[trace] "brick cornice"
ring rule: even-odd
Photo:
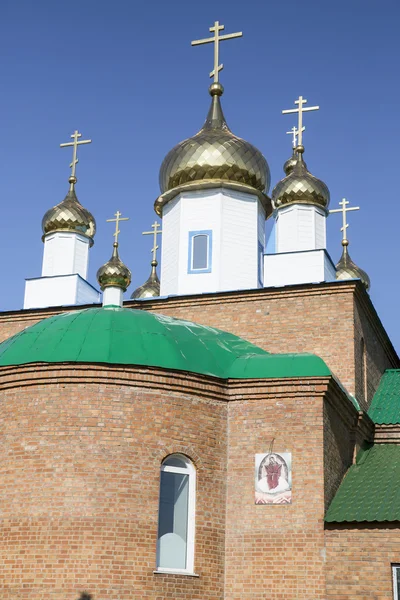
[[[197,305],[217,305],[223,303],[231,303],[246,302],[256,300],[267,300],[284,299],[296,297],[304,297],[349,293],[353,293],[357,283],[353,281],[336,281],[312,284],[301,284],[282,287],[265,288],[193,295],[164,297],[151,300],[141,301],[129,300],[124,302],[124,307],[160,312],[164,309]],[[25,322],[36,321],[68,311],[80,310],[97,306],[96,304],[76,306],[53,307],[42,309],[36,309],[12,311],[7,311],[0,313],[0,323],[9,321],[14,322],[21,321]]]

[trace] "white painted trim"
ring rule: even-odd
[[[199,577],[199,574],[197,574],[193,572],[189,572],[185,570],[173,569],[160,568],[158,569],[153,571],[153,574],[171,574],[187,576],[195,577]]]
[[[400,600],[400,599],[397,593],[397,573],[400,569],[400,564],[392,564],[392,572],[393,592],[393,599],[396,600]]]
[[[191,460],[184,455],[177,453],[165,457],[164,461],[172,457],[176,457],[185,462],[186,467],[177,467],[169,465],[165,465],[161,464],[160,473],[163,471],[188,475],[189,479],[188,502],[188,516],[187,531],[186,554],[186,569],[182,569],[158,567],[154,572],[177,573],[181,574],[194,575],[194,553],[195,531],[195,514],[196,492],[196,470]]]

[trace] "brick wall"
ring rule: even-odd
[[[398,524],[374,524],[360,523],[362,524],[329,525],[325,532],[327,549],[326,572],[327,598],[337,600],[393,600],[391,563],[400,563],[400,537]]]
[[[221,600],[223,596],[223,568],[226,479],[226,403],[221,400],[221,388],[207,379],[136,370],[129,372],[119,369],[49,366],[36,371],[31,367],[4,370],[0,400],[0,597],[5,600],[76,600],[80,592],[86,589],[98,600],[131,600],[164,598]],[[155,575],[159,480],[159,470],[162,459],[171,452],[184,452],[196,465],[198,481],[197,506],[196,571],[200,577]]]
[[[325,599],[324,547],[323,517],[324,513],[323,454],[324,425],[323,418],[323,397],[327,388],[326,384],[311,381],[300,385],[290,382],[282,382],[263,388],[262,394],[239,384],[230,395],[228,418],[228,435],[229,443],[228,458],[226,540],[226,600],[270,600]],[[257,453],[271,452],[291,452],[293,468],[293,502],[289,505],[254,505],[254,460]]]

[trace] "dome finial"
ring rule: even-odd
[[[87,144],[92,142],[92,140],[79,140],[83,135],[76,130],[70,137],[74,140],[71,142],[60,144],[60,147],[73,147],[73,156],[71,164],[70,162],[71,174],[69,178],[70,187],[70,191],[74,191],[74,186],[77,182],[76,173],[76,166],[79,161],[77,157],[77,153],[78,145]]]
[[[116,225],[114,235],[113,251],[111,258],[101,267],[97,270],[97,279],[101,288],[104,293],[103,298],[103,306],[122,306],[123,294],[129,286],[131,282],[131,273],[129,269],[121,260],[118,253],[118,237],[120,232],[119,227],[119,222],[129,220],[129,218],[122,218],[121,214],[118,210],[115,214],[115,219],[107,219],[107,222],[115,222]]]
[[[336,266],[336,280],[359,279],[368,291],[370,287],[370,280],[368,274],[354,263],[350,257],[348,250],[349,242],[347,235],[347,230],[348,226],[346,215],[349,211],[359,210],[361,207],[352,207],[348,208],[349,202],[344,198],[338,204],[342,207],[339,209],[334,209],[329,211],[329,213],[342,213],[342,225],[341,229],[342,233],[342,246],[343,248],[342,255]]]
[[[223,92],[223,88],[220,84],[218,88],[215,84],[219,84],[219,73],[224,68],[224,64],[219,64],[219,43],[224,40],[242,37],[243,33],[239,32],[220,36],[219,32],[225,29],[225,25],[220,25],[219,21],[215,21],[214,26],[210,27],[209,30],[215,36],[205,39],[195,40],[191,42],[192,46],[200,45],[210,43],[214,43],[214,69],[210,72],[210,77],[213,77],[214,83],[210,87],[210,94],[212,95],[216,94],[220,96]]]
[[[156,297],[160,296],[160,282],[157,273],[156,268],[158,264],[157,257],[157,250],[159,247],[157,244],[157,235],[162,234],[161,225],[155,221],[151,226],[153,231],[148,231],[141,233],[144,235],[153,235],[153,246],[151,252],[152,252],[151,271],[150,275],[146,282],[137,288],[131,295],[131,299],[142,299]]]
[[[292,135],[292,156],[284,163],[283,168],[286,176],[290,174],[293,170],[295,166],[298,159],[298,155],[297,148],[298,146],[297,141],[298,131],[296,127],[297,126],[293,126],[290,131],[287,131],[286,134]],[[303,133],[305,131],[305,127],[303,125],[302,129]],[[304,148],[302,145],[301,147],[304,152]]]

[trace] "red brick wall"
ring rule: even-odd
[[[262,397],[246,392],[246,399],[240,399],[244,392],[240,388],[236,390],[237,400],[229,402],[229,436],[227,497],[225,600],[289,600],[302,599],[313,600],[325,598],[324,550],[323,419],[322,385],[318,384],[295,386],[282,383],[264,390]],[[291,452],[293,464],[293,503],[289,505],[254,505],[254,464],[255,454],[269,452],[272,445],[273,452]]]
[[[337,600],[393,600],[391,563],[400,563],[400,531],[399,524],[365,524],[339,524],[336,528],[332,525],[325,531],[327,552],[326,571],[327,598]]]
[[[2,380],[4,387],[0,396],[0,597],[5,600],[76,600],[80,592],[86,589],[94,595],[95,600],[131,600],[165,598],[223,600],[225,498],[226,492],[226,403],[221,400],[221,389],[204,378],[157,375],[144,370],[128,373],[123,369],[109,370],[104,367],[72,370],[59,366],[36,371],[31,368],[19,369],[22,387],[14,387],[12,370],[8,369]],[[199,577],[154,575],[156,548],[160,462],[167,454],[178,451],[187,454],[196,464],[198,483],[197,504],[196,569]]]

